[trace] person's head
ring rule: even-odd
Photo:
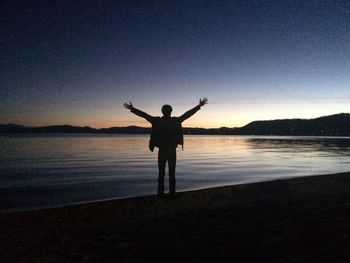
[[[167,105],[163,105],[161,110],[164,116],[166,117],[170,117],[172,112],[172,108],[171,106],[166,104]]]

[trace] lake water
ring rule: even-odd
[[[84,134],[63,134],[27,135],[0,135],[0,211],[22,210],[117,198],[155,194],[157,186],[157,152],[148,151],[149,135],[106,135]],[[184,151],[179,148],[176,174],[178,191],[263,181],[285,178],[342,172],[350,171],[350,138],[290,137],[255,136],[221,136],[193,135],[185,137]]]

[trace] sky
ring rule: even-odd
[[[0,11],[1,30],[0,35],[0,123],[14,123],[32,126],[67,124],[99,128],[104,127],[137,125],[148,127],[148,123],[123,108],[123,103],[131,101],[135,107],[155,116],[161,115],[160,109],[163,104],[172,104],[174,117],[197,105],[199,98],[207,97],[210,102],[183,125],[187,127],[240,127],[252,121],[291,118],[310,118],[350,111],[350,43],[350,2],[333,0],[309,1],[288,0],[240,1],[121,1],[2,1]]]

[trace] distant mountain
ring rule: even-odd
[[[207,128],[184,128],[184,134],[191,134],[224,135],[288,135],[311,136],[350,136],[350,113],[343,113],[312,119],[287,119],[263,121],[254,121],[240,128],[230,128],[226,127],[206,129]],[[59,125],[39,127],[27,127],[22,125],[12,124],[0,124],[0,133],[96,133],[119,134],[149,134],[152,128],[147,128],[135,126],[103,128],[99,129],[92,128],[87,126],[83,127],[67,125]]]
[[[22,125],[10,124],[0,124],[0,133],[95,133],[118,134],[148,134],[151,132],[151,128],[140,127],[136,126],[118,127],[114,127],[97,129],[86,126],[86,127],[73,126],[69,125],[60,125],[37,127],[27,127]],[[184,134],[233,134],[234,128],[225,128],[227,127],[219,128],[214,128],[210,129],[202,128],[187,128],[183,128]]]
[[[39,127],[27,127],[22,125],[10,124],[0,124],[0,133],[93,133],[97,131],[96,129],[89,127],[83,127],[67,125],[58,125]]]
[[[146,134],[150,133],[151,129],[152,128],[147,128],[135,126],[129,126],[127,127],[119,127],[103,128],[96,131],[99,133],[108,133],[130,134]]]
[[[10,133],[15,132],[13,133],[20,132],[26,132],[31,128],[22,125],[12,124],[0,124],[0,133]]]
[[[243,127],[239,128],[235,130],[235,134],[254,135],[283,135],[316,136],[350,136],[350,114],[346,113],[338,114],[311,119],[291,119],[263,121],[254,121]]]

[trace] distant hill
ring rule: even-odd
[[[289,135],[312,136],[350,136],[350,114],[346,113],[338,114],[311,119],[291,119],[263,121],[254,121],[243,127],[239,128],[235,130],[235,134],[254,135]]]
[[[83,127],[67,125],[58,125],[39,127],[27,127],[22,125],[12,124],[0,124],[0,133],[93,133],[97,131],[96,129],[89,127]]]
[[[69,125],[58,125],[38,127],[27,127],[22,125],[12,124],[0,124],[0,133],[95,133],[118,134],[148,134],[151,132],[151,128],[140,127],[136,126],[118,127],[114,127],[97,129],[86,126],[86,127],[73,126]],[[208,129],[202,128],[184,128],[184,134],[228,134],[226,130],[231,128]]]
[[[254,121],[240,128],[230,128],[226,127],[206,129],[207,128],[184,128],[184,134],[191,134],[224,135],[288,135],[311,136],[350,136],[350,113],[342,113],[333,115],[321,117],[313,119],[288,119],[261,121]],[[59,125],[39,127],[27,127],[22,125],[12,124],[0,124],[0,133],[96,133],[119,134],[149,134],[152,128],[147,128],[135,126],[103,128],[99,129],[92,128],[87,126],[83,127],[67,125]]]

